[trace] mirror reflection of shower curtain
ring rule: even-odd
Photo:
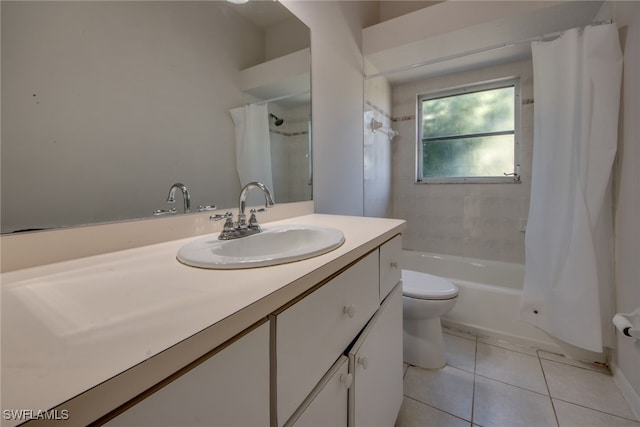
[[[235,126],[236,165],[241,187],[252,181],[261,182],[271,190],[273,198],[277,201],[273,186],[270,139],[267,105],[251,104],[229,110]],[[262,203],[264,197],[256,198],[250,193],[251,200],[247,204],[253,205]]]
[[[534,95],[534,137],[531,196],[531,204],[525,240],[526,257],[525,278],[520,318],[575,346],[599,353],[612,342],[610,322],[613,314],[613,237],[611,194],[611,172],[616,150],[622,66],[622,55],[615,23],[570,30],[554,41],[533,43]]]

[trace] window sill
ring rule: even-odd
[[[416,184],[517,184],[521,183],[520,176],[493,177],[453,177],[431,178],[424,178],[416,180]]]

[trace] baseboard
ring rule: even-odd
[[[577,348],[550,337],[550,341],[541,341],[531,337],[523,337],[481,326],[447,319],[444,316],[441,320],[443,326],[472,334],[479,337],[485,336],[509,342],[509,343],[532,348],[562,355],[572,359],[588,363],[607,364],[607,357],[606,353],[596,353]]]
[[[489,337],[494,338],[518,345],[546,351],[559,354],[562,354],[561,348],[555,344],[551,344],[533,339],[517,336],[481,326],[469,324],[463,322],[453,321],[442,317],[441,321],[443,326],[452,329],[467,333],[479,337]]]
[[[628,381],[621,370],[617,366],[613,361],[610,367],[612,372],[614,381],[622,393],[629,405],[636,418],[640,421],[640,397]]]

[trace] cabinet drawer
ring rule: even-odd
[[[380,294],[379,299],[381,303],[400,280],[401,276],[400,256],[401,250],[401,237],[399,234],[387,242],[380,247]]]
[[[303,299],[276,316],[275,325],[277,420],[278,425],[282,425],[289,418],[332,365],[347,348],[378,308],[379,304],[379,278],[378,251],[374,251]]]

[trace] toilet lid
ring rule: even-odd
[[[404,296],[420,299],[437,300],[450,299],[458,296],[458,288],[450,281],[441,277],[425,273],[408,270],[402,270],[403,292]]]

